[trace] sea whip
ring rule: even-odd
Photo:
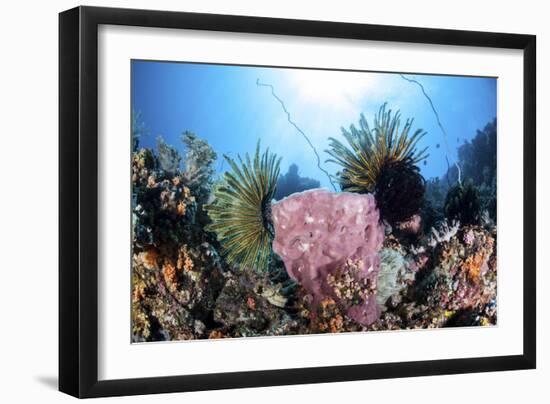
[[[304,137],[311,148],[315,154],[317,159],[317,165],[320,170],[326,175],[334,190],[337,191],[336,187],[333,182],[329,174],[326,170],[322,168],[321,164],[321,160],[319,155],[315,147],[312,143],[309,138],[297,125],[291,118],[291,116],[286,107],[284,102],[276,95],[273,85],[265,83],[261,83],[258,78],[256,83],[258,86],[269,87],[271,90],[272,95],[281,105],[285,113],[286,113],[288,122],[295,127],[296,130]]]
[[[432,110],[436,118],[438,126],[439,126],[444,136],[444,141],[446,152],[445,151],[447,164],[449,167],[449,159],[450,149],[449,149],[447,133],[442,124],[438,113],[432,101],[431,97],[427,94],[423,85],[419,82],[417,80],[405,77],[403,74],[400,74],[401,78],[411,83],[413,83],[419,86],[423,94],[429,102]],[[458,183],[461,184],[461,169],[457,161],[455,161],[455,165],[457,169],[458,177]]]

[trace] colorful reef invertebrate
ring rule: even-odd
[[[406,220],[419,211],[422,206],[425,184],[416,165],[427,157],[427,148],[417,151],[417,144],[426,133],[419,128],[411,135],[413,119],[408,119],[400,132],[400,112],[393,114],[391,110],[387,110],[384,103],[374,118],[374,125],[372,131],[362,114],[359,123],[359,130],[353,124],[349,130],[342,129],[342,133],[350,147],[346,146],[337,139],[330,138],[330,149],[326,152],[332,157],[329,161],[340,165],[343,169],[336,174],[342,190],[360,193],[374,193],[383,217],[391,224]]]
[[[382,245],[384,234],[382,227],[379,223],[379,213],[372,195],[360,195],[346,192],[334,193],[318,189],[294,194],[272,205],[275,234],[273,249],[283,260],[288,274],[313,296],[313,307],[328,297],[345,306],[347,315],[358,323],[369,324],[377,318],[379,313],[376,303],[375,293],[371,290],[363,296],[355,293],[356,285],[368,283],[371,289],[375,289],[379,263],[378,252]],[[344,285],[338,293],[335,288],[340,284]],[[355,297],[360,297],[359,301],[351,301]]]
[[[217,324],[223,326],[219,331],[230,330],[232,336],[285,335],[298,333],[299,323],[284,310],[284,300],[280,303],[271,299],[277,296],[281,296],[280,285],[273,285],[269,280],[267,274],[250,271],[243,271],[236,273],[225,273],[226,280],[223,288],[217,298],[213,314],[213,318]]]
[[[395,249],[389,248],[385,248],[380,252],[381,262],[380,271],[378,275],[377,284],[377,301],[382,310],[386,310],[386,303],[389,298],[403,290],[408,284],[408,282],[414,280],[414,272],[408,269],[408,265],[402,253]]]
[[[211,147],[206,140],[201,139],[195,134],[186,130],[181,136],[181,141],[185,146],[186,152],[183,159],[183,164],[185,169],[183,173],[183,179],[188,186],[198,198],[201,202],[207,197],[214,173],[214,168],[213,164],[217,158],[217,154]]]
[[[459,220],[463,225],[474,224],[479,224],[481,219],[481,207],[479,193],[475,185],[470,181],[465,184],[458,184],[450,188],[445,199],[444,209],[446,217],[451,220]]]
[[[497,324],[496,300],[497,294],[496,233],[479,226],[470,226],[460,227],[457,222],[451,227],[445,225],[443,230],[435,233],[439,242],[423,246],[424,252],[409,250],[408,258],[416,258],[415,270],[409,263],[408,269],[401,267],[400,272],[405,271],[405,279],[398,277],[405,281],[402,285],[409,284],[396,295],[400,299],[387,299],[386,308],[377,321],[368,326],[368,330],[413,329],[481,325],[493,325]],[[384,293],[385,274],[393,278],[391,267],[397,268],[391,258],[408,250],[397,244],[390,249],[384,248],[381,253],[381,268],[378,276],[377,297]],[[387,252],[392,250],[391,256],[386,256]],[[424,262],[418,268],[420,260]]]
[[[342,313],[340,305],[336,303],[334,299],[328,297],[323,300],[315,307],[314,314],[311,319],[310,324],[311,329],[315,332],[324,333],[331,332],[329,333],[334,333],[346,331],[346,326],[348,325],[345,318]]]
[[[448,240],[435,248],[432,255],[433,267],[425,272],[422,278],[415,286],[417,290],[419,301],[433,307],[440,307],[453,313],[467,310],[479,313],[484,312],[488,305],[492,305],[496,298],[496,256],[494,235],[479,226],[466,226]]]
[[[374,190],[375,197],[382,216],[389,224],[394,225],[408,220],[418,213],[423,205],[424,199],[425,183],[424,179],[420,174],[418,167],[408,161],[388,161],[381,167]]]
[[[157,139],[158,161],[160,168],[169,174],[174,174],[178,171],[181,160],[181,157],[178,152],[174,147],[167,144],[160,135]]]
[[[456,235],[460,228],[460,222],[455,220],[449,224],[446,219],[439,224],[437,228],[433,227],[431,230],[431,233],[427,241],[427,243],[430,247],[435,248],[439,244],[445,242],[449,242]]]
[[[337,139],[330,138],[330,145],[331,149],[326,152],[333,158],[328,160],[342,166],[342,170],[338,174],[338,181],[344,191],[363,193],[373,192],[381,172],[386,164],[396,162],[405,162],[415,165],[428,157],[426,148],[418,152],[416,148],[419,141],[426,133],[422,129],[418,129],[409,137],[414,119],[408,119],[400,133],[400,115],[399,111],[392,116],[392,110],[386,111],[386,104],[383,104],[378,113],[374,117],[374,125],[372,131],[362,113],[359,123],[359,130],[352,124],[349,130],[342,128],[342,133],[351,148],[347,147]]]
[[[222,247],[223,253],[228,262],[247,269],[266,270],[269,262],[273,232],[271,220],[271,201],[275,193],[276,182],[279,175],[280,158],[266,150],[260,156],[260,143],[258,142],[255,155],[252,161],[247,153],[244,160],[239,156],[240,166],[228,156],[224,156],[233,171],[224,173],[223,183],[213,190],[214,202],[205,208],[212,222],[206,229],[215,233]]]
[[[186,239],[193,221],[197,204],[195,196],[191,194],[189,188],[182,183],[178,173],[170,174],[165,169],[159,169],[159,159],[149,149],[142,149],[133,156],[132,174],[133,186],[132,194],[134,206],[133,213],[133,222],[134,228],[133,235],[136,246],[158,245],[168,243],[177,243]]]

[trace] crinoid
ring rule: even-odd
[[[378,207],[384,220],[392,225],[407,220],[420,210],[423,200],[425,182],[416,164],[429,157],[426,152],[427,148],[417,151],[417,144],[426,133],[422,129],[418,129],[411,135],[413,119],[408,119],[400,131],[400,112],[393,114],[391,110],[387,110],[384,103],[374,117],[374,124],[372,131],[362,114],[359,123],[359,130],[352,124],[349,130],[342,129],[342,133],[350,147],[333,138],[329,138],[331,149],[326,151],[333,159],[326,160],[338,164],[343,168],[337,173],[337,179],[343,191],[362,193],[374,193]]]
[[[384,164],[381,169],[375,185],[374,192],[376,201],[381,215],[387,222],[393,226],[408,220],[420,211],[424,203],[425,181],[419,171],[418,167],[406,161],[391,161]]]
[[[271,244],[273,237],[273,227],[271,221],[271,201],[275,193],[276,183],[279,176],[280,159],[268,150],[260,155],[260,143],[258,142],[253,162],[247,153],[244,159],[238,156],[239,164],[229,157],[223,155],[233,171],[224,173],[222,183],[215,187],[213,192],[214,200],[212,204],[205,206],[211,222],[206,229],[216,234],[227,262],[245,269],[267,270],[271,251]]]
[[[421,129],[417,129],[410,137],[413,119],[408,119],[400,132],[400,115],[399,111],[392,116],[392,110],[386,110],[386,104],[383,104],[374,118],[374,125],[372,131],[362,113],[361,115],[358,129],[352,124],[349,130],[342,128],[342,133],[349,145],[350,149],[337,139],[330,138],[330,150],[325,151],[333,158],[326,161],[338,164],[343,168],[337,173],[337,178],[342,190],[360,193],[366,193],[373,192],[381,172],[389,163],[404,162],[411,165],[415,165],[428,157],[426,148],[418,152],[416,148],[419,140],[427,133]]]
[[[461,224],[479,224],[481,220],[481,209],[479,191],[471,180],[466,182],[466,184],[457,184],[450,188],[446,196],[444,207],[445,216],[450,220],[459,220]]]

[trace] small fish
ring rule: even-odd
[[[424,159],[423,163],[426,167],[427,164],[427,161],[425,160]]]
[[[440,144],[438,144],[440,143],[436,144],[436,148],[440,149],[438,148],[440,148]]]

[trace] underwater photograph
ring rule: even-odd
[[[497,78],[280,67],[251,66],[143,60],[131,60],[131,200],[132,232],[131,305],[132,343],[144,342],[427,329],[453,327],[489,327],[497,324]]]

